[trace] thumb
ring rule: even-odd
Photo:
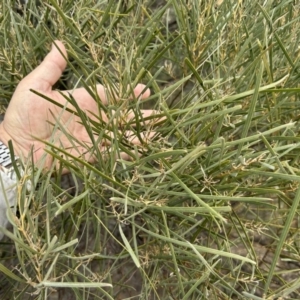
[[[27,88],[30,88],[46,92],[52,89],[53,85],[58,81],[67,65],[66,59],[67,57],[67,53],[65,47],[61,41],[55,40],[53,44],[51,50],[44,59],[42,63],[21,81],[20,85]]]

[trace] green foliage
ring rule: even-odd
[[[56,88],[71,89],[75,86],[85,86],[108,116],[109,122],[88,120],[80,109],[75,110],[90,133],[98,133],[100,141],[109,130],[116,136],[111,141],[111,150],[105,154],[95,151],[98,161],[94,166],[74,157],[61,158],[65,151],[49,146],[49,152],[70,170],[74,189],[61,188],[63,178],[59,171],[52,177],[37,170],[26,176],[37,188],[28,193],[21,181],[19,203],[20,219],[9,213],[14,232],[2,229],[8,237],[1,245],[1,299],[11,298],[12,293],[16,299],[49,299],[55,290],[72,292],[72,299],[123,299],[135,295],[137,299],[275,299],[280,298],[297,299],[300,292],[299,270],[300,256],[298,224],[299,220],[300,180],[298,123],[300,103],[299,92],[299,21],[300,5],[297,1],[201,0],[138,1],[132,0],[29,1],[23,6],[16,1],[4,0],[0,5],[0,68],[1,100],[6,106],[18,82],[39,64],[56,38],[64,41],[68,51],[68,67]],[[143,103],[138,99],[116,101],[112,95],[109,105],[104,107],[96,93],[95,84],[102,83],[122,99],[127,99],[137,82],[147,84],[153,95]],[[138,135],[149,130],[157,130],[157,136],[140,147],[127,144],[123,137],[128,128]],[[157,108],[166,121],[146,127],[139,111],[145,107]],[[120,129],[116,125],[123,114],[133,110],[137,118]],[[132,161],[125,161],[120,158],[120,151],[130,154]]]

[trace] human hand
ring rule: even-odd
[[[12,141],[15,154],[21,157],[27,158],[32,148],[34,164],[38,163],[45,152],[46,142],[50,143],[59,148],[67,151],[70,155],[83,158],[91,163],[95,161],[95,157],[92,153],[87,153],[87,149],[92,146],[92,142],[88,133],[80,121],[79,117],[30,91],[33,90],[51,99],[57,103],[70,109],[76,111],[63,95],[69,98],[69,92],[75,100],[82,111],[86,113],[88,117],[95,119],[94,115],[98,113],[105,122],[109,121],[103,111],[99,111],[99,107],[96,101],[84,88],[80,88],[70,91],[63,91],[61,92],[53,90],[53,86],[60,77],[66,66],[66,61],[62,54],[67,58],[67,52],[61,41],[55,41],[55,45],[53,45],[51,50],[40,65],[22,80],[17,87],[14,93],[6,112],[4,120],[0,125],[0,140],[7,146],[10,139]],[[148,88],[143,94],[142,91],[146,88],[141,83],[135,87],[133,93],[136,98],[146,99],[151,94]],[[104,105],[109,104],[108,94],[103,86],[99,84],[97,87],[97,92]],[[54,126],[58,122],[69,135],[75,137],[72,141],[59,130],[54,130]],[[47,155],[43,168],[49,169],[53,163],[53,159],[51,155]],[[152,110],[141,110],[144,119],[156,113]],[[107,141],[101,141],[98,146],[101,151],[107,148]],[[140,144],[141,140],[136,137],[131,137],[129,142],[135,144]],[[121,155],[123,159],[129,159],[128,154],[122,153]],[[134,118],[134,113],[126,115],[129,120]],[[147,138],[151,138],[154,134],[154,132],[147,133]],[[96,134],[94,140],[98,140]]]

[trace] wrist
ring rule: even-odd
[[[13,160],[15,160],[19,157],[12,157],[10,150],[4,143],[0,141],[0,165],[3,167],[8,168],[12,166]]]
[[[9,134],[5,127],[5,119],[0,125],[0,140],[8,149],[10,140],[12,143],[14,155],[16,157],[23,163],[21,164],[26,164],[30,161],[31,165],[33,163],[35,167],[40,168],[44,170],[49,170],[52,166],[53,161],[53,157],[49,154],[46,155],[44,151],[45,145],[41,142],[38,144],[33,141],[29,142],[20,135],[16,134],[18,138],[17,140],[13,138],[13,135]],[[13,128],[8,128],[12,130],[13,132]],[[43,159],[44,154],[45,158]],[[0,167],[1,169],[1,162]]]
[[[8,135],[3,126],[3,121],[0,125],[0,166],[7,168],[11,167],[13,163],[13,160],[15,160],[19,158],[22,154],[22,152],[18,146],[9,135]],[[9,147],[9,141],[12,141],[13,149],[13,159]]]

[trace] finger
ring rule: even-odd
[[[72,95],[82,109],[85,110],[94,112],[98,110],[95,100],[95,94],[94,96],[90,93],[84,88],[78,88],[78,89],[66,91],[64,93],[65,95],[72,94]],[[117,94],[116,87],[110,87],[106,88],[101,84],[96,84],[96,91],[92,88],[90,89],[95,92],[96,92],[101,102],[106,106],[109,102],[110,99],[112,102],[119,101],[121,98]],[[136,98],[147,99],[150,95],[150,90],[144,88],[147,87],[143,84],[139,84],[133,89],[133,94],[129,99]]]
[[[38,90],[43,92],[47,92],[51,90],[53,86],[58,80],[61,77],[62,73],[66,67],[67,62],[66,61],[67,53],[65,47],[61,41],[56,40],[52,45],[52,49],[51,50],[44,59],[42,63],[28,75],[23,79],[21,83],[19,88],[30,88]]]
[[[74,156],[80,158],[85,161],[87,161],[94,164],[97,160],[97,156],[95,150],[93,150],[92,142],[86,142],[84,143],[77,143],[75,148],[72,146],[68,148],[69,153]],[[113,151],[111,146],[113,138],[115,139],[114,135],[111,131],[107,135],[109,138],[101,140],[98,144],[99,149],[101,153],[102,158],[106,157],[107,160],[113,152],[120,158],[126,160],[131,160],[133,156],[123,151],[117,153]],[[126,131],[118,137],[117,137],[120,141],[124,137],[128,143],[138,146],[142,146],[144,144],[149,142],[156,134],[156,132],[146,132],[140,133],[139,138],[131,131]],[[93,139],[96,141],[100,138],[96,134]],[[134,150],[129,150],[133,155],[137,152]],[[140,156],[143,154],[139,153],[138,155]]]
[[[152,131],[147,132],[143,132],[139,134],[139,137],[137,137],[137,134],[132,131],[128,130],[122,132],[120,130],[118,136],[115,136],[114,132],[108,131],[105,132],[105,138],[99,142],[100,146],[110,146],[116,138],[120,141],[125,138],[127,142],[131,143],[135,145],[142,145],[143,143],[147,143],[155,136],[156,132]],[[94,140],[97,141],[98,137],[98,136],[95,135]]]
[[[105,152],[105,154],[103,156],[104,160],[108,160],[109,159],[113,156],[117,161],[123,160],[128,161],[134,161],[136,157],[140,157],[144,154],[134,151],[130,151],[131,155],[128,153],[124,152],[116,153],[112,154],[110,150],[109,153]]]
[[[63,93],[68,96],[68,94],[71,94],[77,102],[81,104],[80,107],[84,109],[87,105],[88,106],[87,108],[91,110],[90,104],[91,106],[93,102],[94,104],[94,108],[98,107],[97,106],[95,100],[96,96],[87,91],[86,88],[82,87],[83,88],[78,88],[74,90],[64,91]],[[107,97],[105,89],[102,84],[97,84],[96,87],[96,91],[91,87],[89,87],[92,92],[96,92],[98,95],[102,103],[107,104]]]
[[[125,124],[128,123],[132,124],[135,127],[138,122],[142,125],[155,125],[155,124],[164,120],[165,120],[165,117],[161,117],[161,112],[157,110],[140,110],[139,115],[137,120],[137,118],[136,113],[135,113],[131,111],[128,113],[125,120],[126,120]]]
[[[90,117],[98,113],[99,108],[95,100],[95,94],[94,96],[83,87],[78,89],[66,91],[62,92],[68,97],[70,93],[77,102],[79,106],[82,110],[87,112]],[[115,100],[119,101],[120,99],[116,97],[116,92],[112,92],[110,88],[105,89],[103,85],[97,83],[96,88],[96,92],[101,102],[105,105],[107,105],[109,101],[108,99],[112,98]],[[134,95],[131,98],[138,98],[145,99],[150,96],[150,89],[145,89],[145,85],[141,84],[138,84],[133,91]],[[148,116],[151,115],[151,111],[147,112],[145,110],[144,114]],[[92,92],[94,90],[91,88]]]
[[[134,145],[140,145],[149,143],[156,134],[156,132],[152,132],[154,131],[140,133],[140,137],[137,137],[136,133],[134,133],[130,131],[128,131],[126,135],[127,140]]]
[[[96,152],[92,143],[87,133],[81,136],[83,140],[79,144],[79,141],[74,141],[64,148],[71,155],[69,156],[64,153],[59,153],[60,158],[67,161],[73,161],[72,157],[76,157],[84,161],[91,163],[95,163],[98,159]],[[142,156],[142,152],[131,150],[127,153],[123,151],[119,152],[113,151],[111,146],[112,140],[116,138],[112,132],[109,132],[106,139],[99,141],[98,145],[99,151],[100,149],[102,159],[109,159],[114,154],[116,159],[132,160],[134,156],[138,155],[139,157]],[[124,138],[133,145],[141,146],[145,143],[147,143],[155,136],[156,132],[146,132],[140,133],[139,138],[131,131],[125,131],[118,136],[117,139],[121,140]],[[50,169],[54,160],[52,155],[48,155],[46,161],[43,162],[42,168]],[[57,164],[56,168],[59,170],[61,161],[57,159],[56,164]],[[94,141],[98,141],[100,136],[94,135]],[[68,172],[68,169],[63,168],[63,174]],[[76,162],[76,164],[80,165],[80,162]],[[132,152],[132,155],[128,154]]]
[[[135,112],[131,110],[125,113],[122,110],[118,111],[113,110],[111,113],[111,117],[107,117],[107,122],[116,125],[114,126],[124,127],[128,125],[135,127],[140,126],[153,126],[165,120],[166,118],[164,115],[163,117],[161,112],[157,110],[140,110],[136,112],[135,110]]]
[[[110,99],[114,104],[116,100],[117,101],[129,99],[140,99],[144,100],[148,98],[149,97],[151,93],[149,88],[148,88],[143,84],[137,84],[137,86],[131,91],[131,87],[128,85],[125,93],[128,95],[129,94],[128,98],[124,99],[122,96],[122,89],[121,87],[117,85],[113,86],[108,86],[104,91],[104,95],[99,94],[100,98],[104,100],[102,102],[107,105]]]
[[[151,93],[149,88],[145,89],[147,87],[143,84],[139,84],[135,87],[134,92],[134,94],[136,98],[141,98],[143,100],[147,99],[149,97]]]

